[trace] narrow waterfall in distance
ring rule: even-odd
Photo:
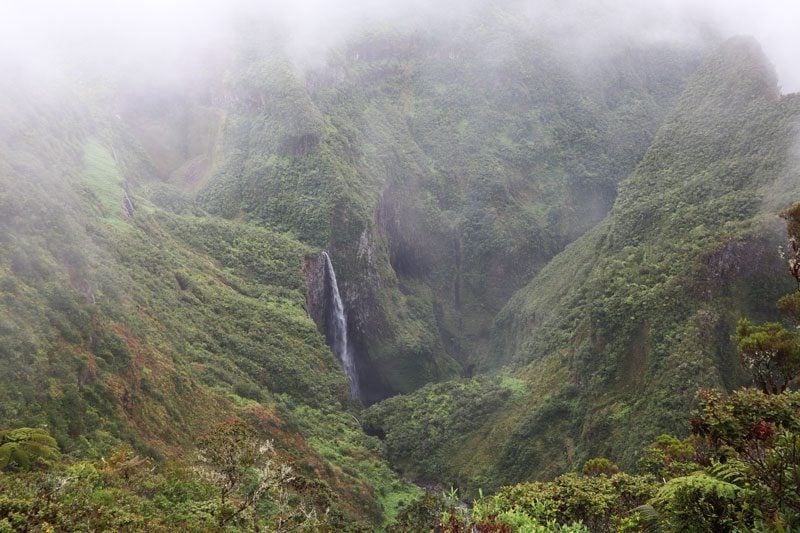
[[[331,296],[332,307],[330,311],[332,320],[329,326],[332,331],[332,350],[341,363],[349,382],[352,397],[360,400],[361,396],[356,366],[353,351],[348,339],[347,321],[335,273],[329,256],[326,252],[322,252],[325,262],[325,268]]]

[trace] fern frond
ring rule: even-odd
[[[644,533],[661,533],[662,529],[661,524],[661,518],[659,512],[651,505],[645,504],[635,508],[634,511],[638,513],[642,520],[641,526]]]

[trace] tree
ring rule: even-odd
[[[611,461],[605,458],[598,457],[588,460],[583,467],[583,476],[596,476],[601,475],[610,476],[619,473],[620,471],[619,467]]]
[[[269,497],[275,508],[271,516],[270,530],[284,531],[301,526],[307,528],[317,523],[316,512],[307,509],[302,505],[290,506],[288,486],[293,480],[291,467],[279,460],[270,441],[261,440],[250,426],[238,420],[230,420],[216,426],[198,440],[197,471],[202,478],[216,487],[219,493],[219,505],[215,513],[220,527],[231,523],[242,525],[249,520],[257,525],[258,519],[254,510],[262,497]]]
[[[777,395],[765,395],[754,389],[740,389],[727,396],[716,390],[700,390],[698,394],[698,408],[693,414],[691,423],[694,434],[705,440],[710,464],[704,471],[717,479],[737,485],[743,490],[742,520],[764,521],[766,526],[755,530],[776,530],[793,531],[800,526],[800,392],[790,391]]]
[[[795,333],[789,331],[778,323],[767,323],[760,326],[754,326],[746,319],[741,319],[737,325],[736,341],[740,356],[743,365],[750,370],[757,384],[765,394],[778,394],[784,392],[789,383],[800,374],[800,341]]]
[[[790,274],[795,278],[800,286],[800,202],[781,214],[782,217],[787,220],[788,246],[786,250]]]
[[[740,512],[743,489],[735,484],[714,477],[704,472],[697,472],[691,475],[679,477],[670,480],[659,489],[650,503],[658,512],[659,518],[667,527],[667,531],[699,532],[728,532],[736,529]]]
[[[706,462],[702,452],[702,446],[697,436],[692,436],[682,440],[672,436],[664,434],[657,437],[654,443],[646,449],[639,461],[639,465],[642,470],[651,473],[661,479],[665,480],[686,475],[702,469],[702,463]]]
[[[436,530],[440,525],[442,514],[449,509],[444,499],[440,496],[433,494],[425,493],[420,499],[412,503],[403,509],[397,516],[393,524],[387,529],[391,533],[413,533]]]
[[[790,382],[800,374],[800,339],[796,333],[791,332],[779,323],[767,323],[760,326],[754,326],[746,319],[741,319],[738,324],[735,339],[742,363],[753,375],[755,381],[765,394],[778,394],[784,392]],[[787,222],[788,246],[787,252],[790,274],[796,279],[800,287],[800,202],[780,214]],[[777,304],[779,310],[800,325],[800,290],[780,299]]]

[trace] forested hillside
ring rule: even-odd
[[[125,128],[101,117],[110,113],[95,102],[86,102],[75,88],[64,85],[45,94],[30,86],[3,93],[12,98],[3,110],[2,265],[2,427],[44,427],[67,457],[100,460],[127,446],[142,457],[190,463],[198,438],[226,420],[241,419],[254,426],[260,438],[274,440],[276,453],[294,467],[296,479],[308,484],[305,495],[347,523],[380,524],[390,516],[398,500],[418,491],[398,480],[378,454],[378,442],[359,431],[343,372],[305,310],[305,283],[300,271],[304,256],[314,250],[287,235],[243,223],[226,222],[189,207],[181,214],[159,208],[143,196],[176,197],[153,179],[152,167]]]
[[[781,94],[771,63],[753,38],[673,40],[620,36],[593,48],[552,31],[511,2],[478,3],[461,15],[417,25],[364,25],[312,62],[294,52],[268,16],[239,20],[232,35],[167,78],[131,75],[121,61],[95,70],[76,61],[51,72],[24,68],[0,81],[0,524],[0,531],[29,528],[135,530],[385,530],[443,530],[604,531],[697,524],[705,510],[680,511],[698,482],[715,496],[708,528],[755,527],[766,519],[791,526],[797,502],[781,495],[748,453],[753,448],[782,460],[796,452],[797,392],[732,392],[755,381],[739,356],[778,331],[787,360],[800,359],[795,330],[754,324],[782,321],[774,302],[797,288],[785,268],[797,268],[794,204],[800,199],[800,97]],[[785,317],[797,319],[796,295],[780,300]],[[356,376],[343,366],[337,342],[354,358]],[[461,500],[475,500],[472,514],[457,510]]]
[[[475,489],[531,479],[544,479],[579,466],[590,457],[606,455],[627,468],[634,466],[641,450],[661,432],[685,433],[685,413],[699,387],[735,388],[747,383],[748,376],[740,367],[732,336],[740,317],[777,318],[776,299],[793,288],[777,249],[783,242],[783,225],[777,216],[787,198],[797,197],[797,167],[787,165],[797,139],[798,98],[778,94],[771,66],[753,40],[739,37],[726,43],[699,67],[634,173],[621,184],[619,196],[608,218],[553,259],[529,284],[514,296],[494,321],[492,354],[512,360],[511,370],[499,378],[426,387],[413,395],[391,399],[368,410],[367,420],[386,436],[387,449],[393,460],[418,476],[453,479]],[[441,450],[435,457],[418,447],[433,438]],[[457,404],[457,418],[446,405]]]
[[[539,40],[530,26],[502,11],[492,11],[484,18],[455,25],[449,37],[442,37],[442,29],[404,33],[392,30],[371,32],[336,52],[325,67],[304,73],[269,54],[264,57],[248,47],[242,53],[229,92],[218,167],[199,196],[201,205],[228,218],[241,215],[265,225],[290,231],[303,241],[328,248],[338,269],[369,402],[399,392],[408,392],[428,382],[455,377],[475,366],[490,368],[506,361],[501,357],[486,357],[492,320],[511,295],[564,246],[602,219],[612,204],[618,182],[635,166],[695,65],[698,50],[666,46],[621,46],[598,56],[594,65],[583,65],[554,42]]]

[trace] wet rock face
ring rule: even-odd
[[[762,274],[767,271],[779,268],[780,264],[770,240],[765,238],[751,241],[728,241],[715,252],[706,258],[703,276],[699,280],[699,293],[708,301],[727,285],[739,279]]]
[[[738,276],[756,272],[765,252],[763,243],[755,243],[736,241],[729,241],[715,253],[710,256],[707,261],[707,279],[712,282],[723,282],[730,279],[734,279]]]
[[[388,190],[384,192],[377,213],[377,223],[386,236],[389,247],[389,258],[392,268],[399,276],[409,278],[423,278],[429,274],[435,260],[430,251],[441,246],[439,236],[429,231],[421,222],[425,215],[414,208],[402,204],[399,193]]]
[[[368,405],[394,394],[375,367],[368,355],[368,349],[364,340],[365,317],[371,316],[368,310],[369,295],[359,295],[357,286],[355,291],[351,291],[350,297],[342,295],[345,307],[344,311],[347,315],[347,335],[349,339],[351,354],[357,374],[356,380],[359,384],[359,401]],[[307,284],[306,307],[309,316],[315,323],[319,332],[324,336],[327,344],[333,348],[336,338],[334,315],[334,305],[331,288],[331,279],[326,267],[326,262],[323,254],[304,257],[302,272]]]
[[[319,331],[325,334],[326,316],[325,312],[327,303],[326,301],[325,280],[325,266],[324,259],[321,255],[305,256],[302,268],[302,274],[308,287],[306,295],[306,309],[310,317],[315,323]]]

